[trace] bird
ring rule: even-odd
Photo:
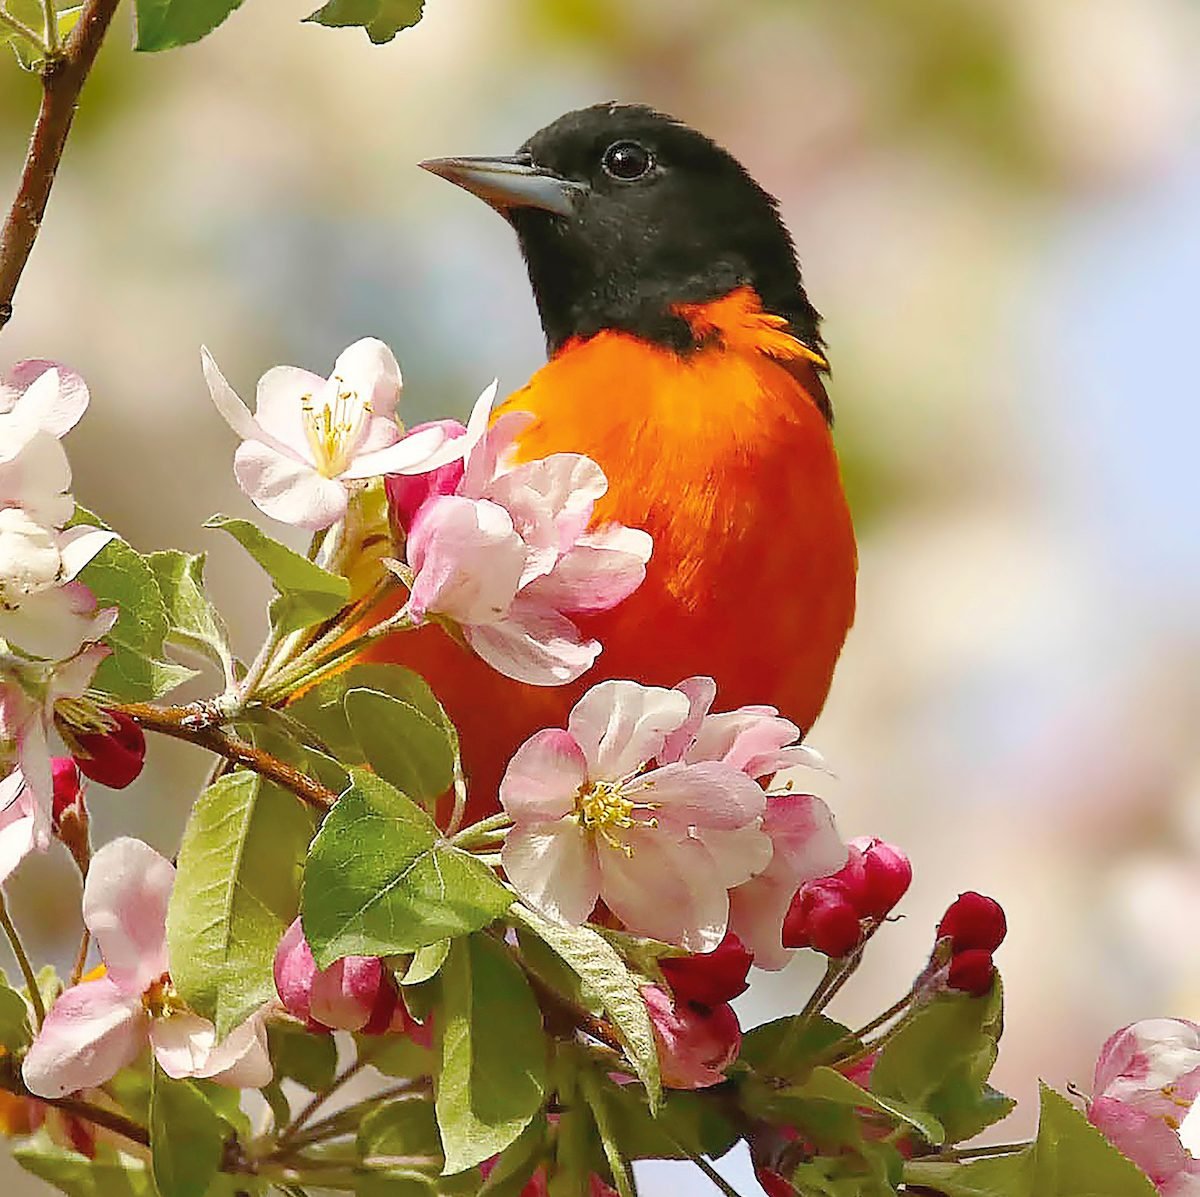
[[[649,532],[655,542],[643,585],[615,609],[576,621],[604,647],[595,665],[579,681],[560,687],[531,686],[501,676],[433,625],[379,641],[369,659],[403,664],[424,675],[458,729],[473,818],[498,810],[496,794],[506,763],[525,738],[544,727],[564,727],[569,709],[592,684],[616,677],[668,688],[693,675],[711,675],[719,687],[716,709],[770,704],[807,734],[824,704],[855,609],[857,546],[834,445],[819,315],[805,292],[794,246],[775,201],[728,151],[687,124],[644,105],[609,102],[567,113],[529,138],[513,156],[433,158],[420,166],[484,200],[514,229],[545,334],[548,361],[498,409],[532,413],[514,448],[519,462],[561,451],[587,454],[603,467],[610,485],[595,507],[594,524],[616,521]]]

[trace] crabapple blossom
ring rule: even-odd
[[[735,934],[727,933],[718,946],[709,953],[664,957],[659,962],[659,966],[677,1000],[684,1000],[712,1007],[731,1000],[746,991],[748,987],[747,975],[753,959]]]
[[[292,366],[273,367],[259,380],[254,416],[224,378],[207,349],[202,350],[203,371],[215,405],[228,424],[244,440],[235,453],[234,470],[240,487],[263,513],[284,523],[315,530],[329,527],[346,514],[350,489],[363,480],[386,474],[411,474],[435,469],[461,457],[470,444],[470,436],[453,442],[440,427],[431,425],[406,436],[395,414],[402,386],[399,367],[390,349],[379,340],[365,337],[339,354],[329,379]],[[471,427],[482,435],[495,384],[480,397]]]
[[[105,1083],[149,1044],[161,1069],[170,1077],[200,1077],[236,1087],[262,1087],[272,1076],[262,1013],[253,1015],[217,1044],[214,1024],[190,1011],[175,992],[170,979],[166,937],[167,907],[175,877],[174,866],[146,844],[132,838],[118,838],[96,852],[84,886],[83,920],[98,946],[105,964],[104,976],[72,986],[56,999],[24,1060],[22,1072],[27,1088],[38,1097],[52,1098]]]
[[[86,410],[90,398],[87,386],[80,375],[58,363],[40,359],[28,359],[18,362],[0,377],[0,419],[40,429],[59,439],[75,426]]]
[[[846,886],[834,876],[809,882],[798,890],[785,917],[782,934],[783,944],[790,948],[810,947],[831,958],[839,959],[850,955],[862,942],[863,932],[861,917]]]
[[[520,748],[510,762],[500,785],[500,800],[514,822],[501,854],[508,878],[527,901],[551,917],[573,924],[584,922],[600,897],[630,930],[701,952],[715,948],[725,935],[729,919],[728,886],[746,880],[748,855],[739,844],[730,859],[720,859],[721,846],[709,846],[702,837],[709,830],[763,837],[757,827],[766,799],[760,787],[742,771],[716,761],[651,767],[667,736],[685,721],[690,704],[682,692],[625,681],[606,681],[588,691],[572,709],[566,730],[550,729],[537,733]]]
[[[1164,1197],[1196,1197],[1200,1192],[1200,1136],[1197,1132],[1195,1111],[1200,1093],[1200,1025],[1180,1018],[1146,1019],[1121,1029],[1108,1039],[1099,1053],[1087,1117],[1113,1144],[1147,1174]]]
[[[990,991],[996,971],[990,951],[976,948],[953,954],[951,958],[946,975],[946,984],[948,988],[974,996],[983,996]]]

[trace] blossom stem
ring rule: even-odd
[[[90,931],[85,927],[81,937],[75,963],[70,976],[70,987],[79,983],[86,969],[86,965],[91,943]]]
[[[920,1162],[954,1162],[984,1157],[1013,1154],[1023,1151],[1034,1145],[1034,1141],[1030,1140],[963,1148],[948,1148],[933,1154],[917,1157]]]
[[[694,1152],[673,1135],[665,1126],[665,1120],[656,1125],[656,1129],[680,1151],[727,1197],[742,1197],[738,1190],[731,1185],[713,1166],[704,1156]]]
[[[816,1058],[815,1065],[843,1062],[842,1051],[858,1043],[858,1048],[845,1060],[855,1060],[877,1049],[877,1045],[883,1042],[883,1037],[869,1048],[863,1051],[863,1042],[866,1036],[884,1025],[911,1005],[915,996],[915,991],[911,991],[885,1011],[857,1030],[843,1036],[828,1047]],[[903,1024],[903,1020],[887,1032],[889,1036]]]
[[[34,1012],[36,1023],[36,1028],[40,1030],[45,1019],[46,1013],[44,1002],[37,981],[36,975],[18,932],[9,914],[2,890],[0,890],[0,922],[9,940],[28,989],[30,1002]]]
[[[469,849],[477,844],[481,844],[497,837],[501,831],[506,832],[512,825],[512,818],[505,812],[500,812],[471,825],[449,836],[449,841],[453,846],[464,849]]]
[[[293,1150],[299,1150],[312,1144],[345,1134],[355,1133],[363,1116],[376,1106],[390,1100],[402,1098],[422,1099],[432,1094],[432,1081],[427,1078],[418,1078],[393,1086],[342,1109],[336,1113],[306,1126],[290,1137],[288,1146]]]
[[[311,1117],[330,1096],[367,1067],[371,1058],[370,1053],[360,1052],[355,1062],[334,1078],[328,1086],[314,1094],[312,1098],[280,1133],[278,1139],[278,1151],[290,1145]]]

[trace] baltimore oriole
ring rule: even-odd
[[[718,709],[770,703],[807,731],[822,709],[855,606],[856,546],[833,444],[818,313],[805,295],[793,245],[773,200],[729,153],[690,127],[645,107],[610,102],[567,114],[529,139],[515,157],[436,159],[421,165],[480,197],[504,216],[517,233],[547,340],[549,362],[501,408],[531,411],[536,417],[517,442],[521,460],[561,451],[587,453],[603,467],[611,484],[594,517],[648,530],[655,544],[643,587],[611,611],[578,622],[605,647],[596,665],[572,686],[541,688],[507,680],[433,626],[384,641],[371,657],[410,665],[428,679],[459,729],[474,815],[491,808],[506,761],[525,738],[542,727],[564,726],[567,710],[590,685],[615,676],[668,687],[693,674],[710,674],[718,683]]]

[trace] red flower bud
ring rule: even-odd
[[[996,972],[990,951],[978,948],[973,948],[954,955],[950,962],[947,983],[949,988],[977,996],[982,996],[990,990]]]
[[[74,733],[73,740],[78,749],[74,755],[81,772],[92,780],[114,789],[120,789],[129,785],[141,773],[146,752],[146,745],[143,731],[134,721],[121,712],[109,711],[106,716],[116,724],[110,732]]]
[[[68,811],[80,815],[85,811],[83,784],[79,769],[74,759],[70,757],[52,757],[53,801],[52,811],[54,826],[58,828],[63,817]]]
[[[407,533],[418,510],[424,503],[435,497],[453,494],[462,478],[465,470],[464,462],[460,459],[428,472],[412,475],[386,474],[384,484],[392,525],[401,532]],[[449,438],[455,439],[466,434],[466,427],[457,420],[446,419],[423,423],[409,430],[409,435],[433,427],[440,427]]]
[[[861,853],[862,880],[859,888],[850,891],[861,916],[879,919],[886,917],[906,893],[912,880],[912,866],[906,855],[896,847],[875,837],[860,837],[849,841],[849,846]]]
[[[740,995],[748,988],[747,974],[753,958],[736,935],[728,931],[720,944],[711,953],[662,958],[660,967],[677,1001],[685,1001],[707,1007],[714,1007]]]
[[[763,1167],[756,1170],[756,1177],[767,1197],[797,1197],[797,1190],[780,1174],[771,1169]]]
[[[806,884],[797,891],[783,923],[782,940],[785,947],[810,947],[832,958],[841,958],[850,954],[861,942],[862,930],[859,913],[844,884],[832,878],[824,878]]]
[[[642,985],[641,992],[650,1016],[658,1051],[663,1084],[671,1088],[696,1089],[718,1084],[725,1079],[724,1071],[737,1057],[741,1044],[740,1026],[732,1007],[725,1002],[711,1009],[681,1001],[673,1002],[670,995],[658,985]]]
[[[975,892],[969,891],[961,894],[948,908],[937,927],[937,939],[950,938],[954,955],[973,949],[980,949],[989,953],[995,951],[1004,940],[1007,928],[1003,909],[995,900]]]

